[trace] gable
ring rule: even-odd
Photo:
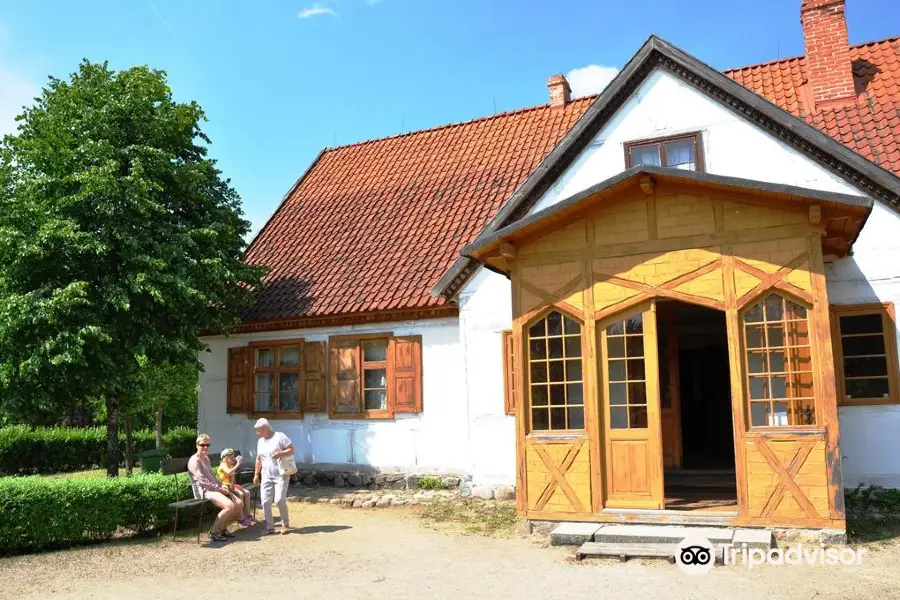
[[[475,243],[523,217],[582,153],[642,84],[658,69],[664,70],[722,106],[726,106],[801,155],[806,157],[868,196],[882,202],[893,210],[900,211],[900,179],[888,171],[867,160],[841,143],[774,105],[688,54],[655,36],[651,36],[563,139],[531,174],[482,230]],[[433,295],[451,298],[477,269],[477,265],[463,254],[444,275],[431,291]]]
[[[701,134],[702,154],[705,171],[709,173],[847,194],[866,195],[860,189],[841,179],[757,125],[661,68],[656,68],[631,95],[592,139],[573,162],[539,198],[526,214],[533,214],[606,179],[626,169],[624,143],[696,132]]]

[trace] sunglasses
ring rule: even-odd
[[[210,447],[210,444],[197,444],[198,447],[203,447],[207,448]]]

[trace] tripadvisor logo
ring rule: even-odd
[[[724,564],[745,565],[750,569],[765,564],[780,566],[785,565],[810,565],[833,566],[838,564],[851,565],[861,565],[865,548],[855,549],[847,547],[843,548],[825,548],[824,543],[817,546],[809,546],[801,543],[786,549],[774,548],[766,550],[758,548],[748,548],[746,544],[736,547],[730,544],[723,545],[724,555]]]
[[[708,539],[698,536],[690,536],[683,539],[678,545],[674,553],[675,562],[682,571],[690,575],[705,575],[711,570],[714,564],[715,553],[715,549],[713,545]]]
[[[833,566],[838,564],[849,565],[860,565],[866,549],[840,548],[825,548],[824,544],[813,546],[798,544],[787,549],[775,548],[770,549],[750,548],[744,543],[738,547],[731,544],[721,544],[718,549],[706,538],[692,536],[683,539],[674,552],[675,562],[682,571],[690,575],[706,575],[712,568],[716,560],[716,554],[721,553],[720,561],[725,565],[743,565],[750,569],[765,564],[778,566],[787,565],[810,565]]]

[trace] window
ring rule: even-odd
[[[640,313],[607,326],[605,354],[607,362],[607,374],[609,402],[609,425],[611,429],[648,429],[646,374],[644,355],[643,318]]]
[[[626,161],[626,168],[642,165],[657,166],[694,171],[703,171],[703,168],[700,133],[690,135],[635,142],[625,143]]]
[[[744,343],[751,427],[794,427],[816,425],[816,415],[808,320],[806,308],[773,292],[749,307],[743,312]]]
[[[833,306],[835,333],[835,359],[839,402],[843,404],[865,404],[897,402],[897,356],[893,304],[877,305]]]
[[[584,413],[581,332],[581,324],[554,310],[528,328],[528,365],[531,414],[531,429],[535,431],[564,430],[584,430]]]
[[[501,332],[502,352],[504,379],[504,396],[505,414],[514,416],[516,407],[516,381],[517,373],[515,365],[515,360],[513,338],[511,330],[505,330]]]
[[[330,338],[331,370],[330,386],[331,390],[330,414],[332,418],[364,419],[391,418],[397,413],[418,413],[422,411],[422,389],[421,336],[395,337],[388,333],[372,335],[347,337],[341,336]]]
[[[301,358],[303,350],[303,340],[287,340],[283,341],[251,344],[252,376],[252,414],[299,413],[302,402],[302,384],[303,379]]]

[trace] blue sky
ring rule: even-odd
[[[258,229],[322,148],[453,122],[547,102],[546,79],[554,73],[572,73],[575,91],[599,87],[637,50],[650,33],[656,33],[719,69],[803,54],[798,0],[696,0],[687,3],[668,0],[607,1],[563,0],[205,0],[0,0],[0,131],[9,131],[11,115],[43,85],[48,75],[67,77],[82,59],[108,60],[115,69],[142,63],[166,70],[177,99],[198,101],[207,112],[213,155],[243,198],[246,215]],[[851,44],[900,35],[900,3],[895,0],[847,0]]]

